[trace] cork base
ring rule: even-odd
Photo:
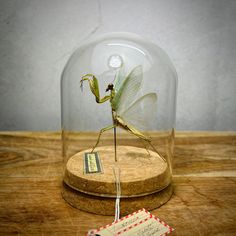
[[[141,148],[130,146],[117,146],[117,152],[118,162],[115,163],[120,169],[120,175],[121,191],[122,197],[135,197],[148,195],[160,191],[168,186],[171,181],[171,177],[167,163],[155,152],[150,150],[147,152],[146,148]],[[65,169],[64,182],[69,186],[79,192],[82,192],[86,194],[104,197],[116,197],[116,188],[113,168],[115,164],[114,157],[114,146],[104,146],[96,148],[96,149],[101,161],[103,173],[95,174],[84,174],[84,154],[92,150],[88,150],[82,151],[71,157],[68,161]]]
[[[111,198],[94,196],[82,193],[71,188],[64,183],[62,189],[62,196],[69,204],[78,209],[92,213],[103,215],[114,215],[115,209],[115,198]],[[164,189],[158,192],[150,194],[145,196],[128,198],[121,198],[120,202],[120,206],[121,216],[126,215],[135,211],[139,209],[144,208],[148,210],[152,210],[159,207],[167,202],[170,198],[173,192],[173,188],[171,184]]]

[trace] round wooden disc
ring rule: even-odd
[[[111,198],[94,196],[82,193],[71,188],[64,183],[62,190],[62,196],[69,204],[78,209],[92,213],[103,215],[114,215],[115,211],[115,198]],[[159,207],[167,202],[171,197],[173,190],[173,188],[171,184],[164,189],[158,192],[148,195],[139,197],[127,198],[122,198],[120,201],[120,212],[122,216],[129,214],[142,208],[144,208],[148,210],[152,210]]]
[[[149,150],[149,155],[146,149],[129,146],[117,146],[117,152],[118,162],[115,163],[120,169],[121,195],[123,197],[134,197],[147,195],[161,190],[168,186],[171,181],[171,177],[167,163],[155,152]],[[116,197],[116,188],[115,179],[113,171],[113,168],[115,164],[114,157],[114,146],[104,146],[96,148],[96,152],[98,152],[102,165],[103,173],[95,174],[84,174],[84,153],[92,151],[90,150],[85,150],[76,154],[69,159],[66,166],[64,178],[64,182],[72,188],[81,192],[93,195],[108,197]]]

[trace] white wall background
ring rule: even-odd
[[[0,0],[0,130],[60,130],[60,76],[66,62],[71,54],[81,42],[93,36],[112,31],[127,31],[142,35],[156,43],[165,50],[172,60],[176,68],[179,78],[176,129],[181,130],[236,130],[236,0],[128,0],[124,1],[112,0],[71,0],[67,1],[59,0]]]

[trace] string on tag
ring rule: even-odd
[[[113,169],[113,173],[115,178],[116,188],[116,193],[117,193],[115,205],[115,217],[114,222],[118,221],[120,217],[120,202],[121,192],[120,175],[120,168],[118,166],[114,166]]]

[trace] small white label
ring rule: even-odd
[[[84,172],[85,174],[89,174],[102,173],[102,168],[99,156],[97,152],[93,152],[95,153],[85,153],[84,156]]]
[[[142,209],[138,211],[124,217],[117,221],[112,223],[92,232],[94,235],[107,236],[120,236],[118,235],[125,236],[156,236],[165,235],[173,231],[174,229],[167,225],[167,224],[144,209]]]

